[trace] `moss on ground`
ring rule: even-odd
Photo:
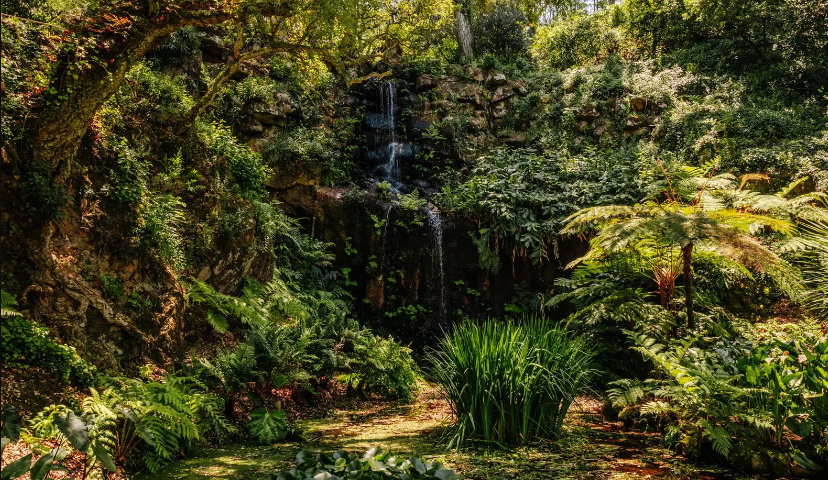
[[[722,468],[697,465],[663,447],[660,435],[654,433],[623,431],[619,423],[607,421],[597,412],[597,402],[584,402],[573,407],[561,438],[514,449],[472,448],[458,452],[446,449],[441,438],[451,420],[451,411],[433,387],[424,387],[415,402],[409,405],[370,401],[335,409],[325,419],[299,420],[306,441],[268,446],[232,445],[219,449],[206,449],[199,455],[177,462],[158,473],[141,475],[137,480],[267,479],[269,475],[291,466],[295,454],[302,448],[318,451],[341,449],[359,452],[378,445],[398,453],[415,455],[440,460],[469,480],[590,479],[629,480],[646,478],[670,480],[745,480],[759,477],[739,475]]]
[[[196,480],[219,479],[239,479],[262,480],[268,479],[270,474],[275,473],[290,467],[296,451],[302,448],[297,445],[281,444],[273,446],[261,446],[238,444],[231,444],[224,448],[206,449],[193,457],[181,460],[174,463],[154,474],[145,474],[138,476],[135,480]]]

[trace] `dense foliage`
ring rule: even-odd
[[[91,385],[97,373],[96,369],[81,358],[73,347],[57,343],[48,334],[48,329],[38,325],[25,318],[15,309],[17,303],[13,296],[2,289],[2,312],[0,318],[0,354],[5,365],[12,367],[42,367],[55,372],[62,383],[83,386]]]
[[[825,415],[828,389],[826,363],[828,359],[826,338],[812,332],[801,337],[775,333],[767,338],[725,334],[713,339],[691,339],[669,342],[668,347],[646,334],[630,332],[638,351],[654,364],[656,377],[645,381],[626,379],[614,382],[609,394],[615,405],[621,408],[621,418],[657,423],[666,429],[666,443],[698,456],[707,449],[743,465],[761,464],[768,468],[774,463],[794,463],[807,470],[817,470],[825,461],[828,419]]]
[[[46,478],[65,464],[74,478],[106,478],[110,471],[157,470],[201,446],[252,440],[262,445],[301,439],[298,419],[330,399],[407,402],[417,399],[421,375],[440,384],[455,416],[448,444],[523,445],[558,436],[575,394],[601,396],[626,427],[659,430],[666,445],[690,456],[783,476],[813,474],[828,465],[828,100],[828,2],[804,0],[340,0],[180,0],[2,0],[0,135],[2,297],[0,317],[4,453],[2,478]],[[298,455],[297,466],[275,478],[456,478],[440,463],[373,450],[364,454]]]

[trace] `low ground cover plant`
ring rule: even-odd
[[[445,468],[439,461],[426,461],[416,457],[406,459],[395,455],[378,448],[371,448],[360,457],[356,454],[343,451],[337,451],[332,454],[321,454],[315,455],[305,450],[299,452],[296,457],[296,467],[282,472],[272,477],[276,480],[317,480],[321,479],[336,480],[360,479],[369,480],[453,480],[459,478],[453,471]]]

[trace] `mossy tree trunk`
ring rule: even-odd
[[[144,12],[129,11],[120,13],[129,26],[116,30],[107,23],[112,21],[104,16],[77,26],[79,33],[87,32],[96,46],[86,53],[91,59],[89,67],[80,71],[75,53],[71,51],[58,58],[52,79],[37,111],[37,118],[32,137],[32,160],[36,163],[48,166],[56,183],[64,183],[71,171],[71,167],[82,141],[98,111],[118,90],[130,68],[143,58],[149,49],[181,27],[218,24],[231,19],[232,12],[224,9],[208,10],[182,10],[166,17],[162,14],[153,19]]]

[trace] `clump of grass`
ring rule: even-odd
[[[520,322],[511,320],[488,320],[478,323],[467,319],[453,328],[440,343],[439,349],[429,354],[433,375],[442,388],[457,418],[451,445],[456,447],[473,440],[491,443],[522,445],[537,437],[550,437],[559,432],[568,409],[577,394],[585,388],[594,373],[590,364],[594,354],[581,339],[575,339],[561,326],[544,319],[531,318]]]

